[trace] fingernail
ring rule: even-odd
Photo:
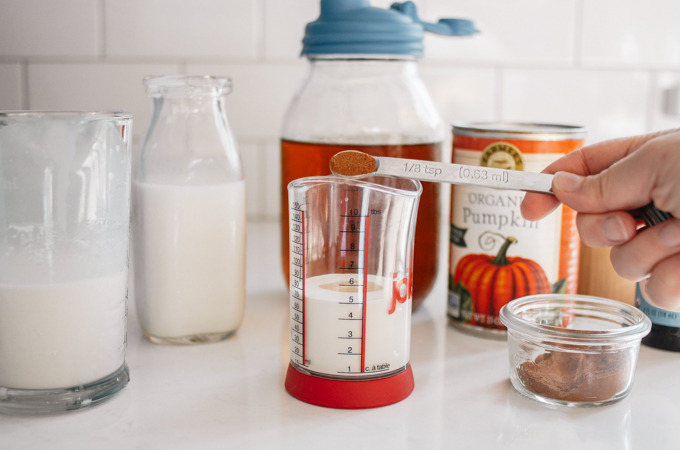
[[[611,216],[603,221],[601,228],[602,233],[605,238],[614,243],[627,242],[630,238],[628,231],[620,217],[616,216]]]
[[[553,179],[553,185],[559,190],[567,192],[572,192],[577,191],[580,187],[584,180],[584,177],[567,172],[557,172]]]
[[[663,229],[659,233],[659,240],[661,244],[667,247],[672,248],[680,245],[680,224],[677,219],[665,225]]]

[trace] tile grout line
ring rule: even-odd
[[[574,19],[574,31],[573,50],[573,59],[572,64],[574,69],[581,69],[582,65],[582,53],[583,31],[584,9],[584,5],[583,0],[575,0]]]
[[[266,202],[265,190],[267,176],[258,176],[254,182],[256,188],[255,196],[253,197],[255,205],[253,216],[258,220],[262,220],[265,215],[264,211]],[[254,173],[260,175],[264,175],[263,164],[265,148],[260,140],[258,139],[252,144],[251,144],[255,152],[254,163]]]
[[[500,67],[496,67],[494,70],[494,102],[493,106],[494,110],[493,113],[495,121],[502,121],[502,102],[503,84],[504,68]]]
[[[30,108],[29,83],[29,64],[27,60],[22,62],[20,67],[21,83],[21,93],[20,91],[21,99],[21,105],[22,109],[27,110],[31,109]]]
[[[179,60],[175,62],[177,73],[179,75],[188,75],[188,64],[186,60]]]
[[[653,123],[653,119],[655,112],[655,108],[657,105],[656,99],[656,95],[658,88],[658,71],[650,70],[647,73],[648,80],[647,95],[645,121],[645,128],[647,133],[652,132]]]
[[[98,3],[98,21],[100,29],[99,32],[99,44],[98,55],[100,62],[104,62],[106,58],[107,54],[106,49],[106,15],[105,0],[100,0]]]
[[[256,60],[260,63],[266,63],[266,0],[258,0],[255,7],[259,9],[257,16],[259,16],[259,21],[255,20],[255,27],[254,32],[255,36],[256,56]]]
[[[257,180],[258,191],[257,208],[256,216],[260,220],[265,219],[267,215],[266,206],[267,202],[266,187],[266,181],[268,177],[259,176]],[[266,155],[267,149],[266,145],[261,142],[259,142],[256,147],[257,148],[256,161],[256,172],[260,175],[264,174],[265,172]]]

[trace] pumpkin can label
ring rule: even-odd
[[[511,300],[528,295],[552,293],[576,293],[579,242],[575,227],[573,210],[561,207],[541,221],[527,221],[519,211],[524,192],[456,185],[452,187],[451,206],[448,314],[455,324],[501,334],[505,329],[499,318],[500,309]],[[461,164],[477,165],[538,172],[567,152],[554,145],[547,152],[545,146],[526,145],[520,140],[509,141],[484,138],[456,137],[454,128],[453,162]],[[572,149],[581,146],[573,143]]]

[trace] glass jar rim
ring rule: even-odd
[[[145,76],[142,83],[146,86],[147,94],[153,97],[163,96],[180,98],[185,97],[203,97],[207,96],[216,97],[229,94],[232,88],[232,80],[225,76],[197,75],[164,75],[160,76]]]
[[[232,80],[226,76],[196,75],[163,75],[159,76],[148,76],[144,77],[143,82],[147,87],[170,88],[183,88],[188,87],[211,88],[223,88],[232,86]]]
[[[620,343],[638,340],[648,334],[651,328],[651,321],[642,311],[630,305],[614,300],[593,296],[570,294],[541,294],[523,297],[513,300],[502,308],[499,315],[502,323],[507,327],[509,332],[517,332],[531,337],[563,341],[571,344],[610,343]],[[592,330],[565,328],[528,321],[519,315],[532,309],[550,308],[560,307],[575,308],[585,311],[605,313],[628,321],[624,324],[619,328],[604,330]]]
[[[411,190],[389,186],[373,182],[357,179],[340,177],[330,175],[326,176],[321,176],[307,177],[294,180],[288,184],[288,190],[293,189],[316,185],[327,184],[346,184],[362,188],[370,189],[392,195],[396,195],[404,197],[411,197],[418,198],[422,192],[422,184],[417,180],[404,178],[400,180],[414,188]],[[370,177],[368,178],[386,178],[388,177]]]
[[[114,110],[108,111],[77,111],[57,110],[53,111],[45,110],[10,110],[6,111],[0,111],[0,117],[13,118],[38,119],[45,118],[56,119],[76,119],[99,120],[121,119],[126,120],[132,119],[133,115],[127,112]]]

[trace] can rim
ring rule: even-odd
[[[522,122],[454,122],[451,124],[454,135],[478,137],[524,140],[570,140],[583,139],[587,129],[583,126],[563,124],[544,123]]]

